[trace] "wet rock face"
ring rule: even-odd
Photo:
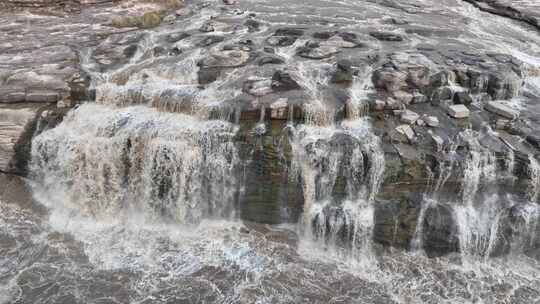
[[[431,257],[435,257],[445,255],[452,252],[457,252],[459,249],[458,229],[453,216],[452,209],[446,205],[438,205],[430,207],[426,210],[424,222],[422,224],[424,249],[427,255]]]
[[[21,104],[17,105],[5,106],[0,107],[0,172],[23,175],[28,174],[28,167],[31,157],[31,142],[34,136],[57,125],[64,118],[65,110],[49,106],[45,106],[37,104]]]
[[[26,164],[29,158],[29,146],[36,124],[39,107],[25,107],[23,108],[0,108],[1,127],[0,128],[0,171],[14,173],[23,173],[26,169]]]
[[[373,237],[374,241],[384,245],[404,249],[408,249],[415,235],[420,208],[420,198],[409,197],[405,197],[400,200],[386,201],[377,201],[375,205],[375,211],[374,218],[375,224]]]

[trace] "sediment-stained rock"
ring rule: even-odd
[[[35,130],[37,117],[40,106],[32,106],[28,107],[0,107],[0,171],[10,173],[24,173],[26,169],[26,165],[29,158],[29,147],[32,136]]]

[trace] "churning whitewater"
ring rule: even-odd
[[[419,0],[388,1],[194,0],[142,0],[98,1],[6,0],[0,7],[0,158],[0,304],[52,303],[132,304],[169,303],[275,304],[296,303],[471,303],[523,304],[540,303],[540,27],[540,6],[533,1]]]

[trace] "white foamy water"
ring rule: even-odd
[[[347,109],[347,117],[350,119],[357,119],[366,115],[369,113],[369,94],[374,93],[374,89],[371,77],[372,70],[371,67],[366,67],[365,70],[360,76],[356,76],[353,78],[353,82],[350,89],[349,88],[350,94],[349,103]]]
[[[496,180],[497,176],[497,172],[496,161],[494,153],[488,149],[481,146],[478,140],[481,135],[474,131],[470,130],[466,130],[460,134],[461,138],[468,144],[469,149],[464,169],[462,184],[463,202],[466,204],[471,205],[480,186],[484,185],[488,185]]]
[[[352,256],[357,261],[363,258],[372,257],[371,242],[374,219],[373,199],[381,184],[384,167],[384,155],[380,152],[378,137],[372,134],[369,119],[359,119],[352,121],[344,121],[338,126],[324,127],[301,125],[294,129],[292,141],[292,167],[293,176],[298,174],[302,181],[304,197],[304,213],[301,224],[301,230],[308,243],[314,241],[321,248],[338,255]],[[343,197],[341,201],[334,198]]]
[[[145,107],[135,107],[116,109],[98,105],[84,104],[69,114],[57,128],[44,132],[34,140],[32,152],[32,171],[38,181],[51,190],[49,194],[60,199],[67,198],[68,203],[75,204],[85,212],[100,217],[114,217],[128,210],[142,211],[150,217],[181,222],[196,222],[205,217],[234,216],[234,199],[239,186],[236,173],[238,162],[236,149],[231,141],[237,129],[234,125],[221,121],[202,121],[186,115],[161,113]]]

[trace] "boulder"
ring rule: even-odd
[[[504,117],[510,119],[517,119],[519,116],[519,111],[515,110],[504,104],[498,101],[490,101],[485,105],[485,109],[488,111]]]
[[[449,105],[447,108],[447,112],[451,117],[459,119],[469,117],[470,113],[469,109],[464,105],[458,104],[460,105]]]
[[[369,33],[370,35],[371,36],[381,41],[388,41],[395,42],[399,42],[404,40],[402,36],[401,35],[390,32],[383,32],[377,31],[373,31]]]
[[[414,98],[413,94],[403,91],[396,91],[398,92],[394,92],[393,97],[397,100],[402,102],[403,104],[408,105],[412,103]]]
[[[434,145],[434,150],[435,152],[439,152],[442,150],[444,143],[444,139],[430,131],[429,134],[431,138]]]
[[[282,29],[278,29],[274,32],[274,36],[301,36],[304,34],[304,30],[299,28],[280,28]]]
[[[353,74],[352,63],[348,60],[340,60],[339,62],[338,60],[336,71],[332,77],[332,82],[335,83],[351,83],[353,79]]]
[[[398,133],[403,135],[410,141],[414,140],[415,136],[414,130],[408,125],[403,124],[405,125],[400,125],[395,129]]]
[[[329,58],[338,53],[339,51],[337,47],[327,45],[323,45],[317,43],[313,44],[310,44],[299,49],[297,54],[301,57],[309,59],[315,59],[317,60]]]
[[[454,96],[453,100],[455,104],[462,104],[467,106],[471,104],[473,101],[473,100],[469,93],[465,92],[456,92],[454,95]]]
[[[143,28],[152,28],[160,25],[162,18],[159,13],[155,12],[148,12],[143,14],[141,23],[140,27]]]
[[[440,122],[438,118],[434,116],[424,116],[423,119],[426,123],[428,126],[433,127],[438,127]]]
[[[245,65],[249,61],[250,57],[250,53],[245,51],[233,50],[223,50],[221,51],[214,51],[208,56],[202,60],[201,59],[200,65],[206,68],[226,68],[239,67]]]
[[[423,94],[416,92],[412,94],[414,95],[413,96],[412,103],[416,104],[423,103],[429,102],[428,101],[428,97]]]
[[[259,22],[252,19],[249,19],[243,24],[248,27],[249,32],[254,32],[258,31],[260,27],[260,23]]]
[[[410,110],[406,110],[401,113],[401,117],[400,118],[401,122],[409,124],[413,124],[421,117],[417,113]]]
[[[276,71],[273,76],[272,79],[272,89],[276,91],[283,91],[296,90],[301,89],[300,85],[294,80],[288,72],[280,71]]]
[[[393,69],[393,68],[384,67],[373,72],[372,79],[373,83],[376,88],[385,90],[390,93],[397,91],[407,86],[406,81],[408,76],[404,72]]]
[[[5,172],[23,174],[26,168],[25,168],[30,156],[30,145],[31,139],[35,126],[36,118],[39,108],[35,106],[32,107],[0,108],[0,171]]]
[[[261,66],[269,64],[283,64],[284,62],[284,60],[276,56],[264,56],[260,58],[257,60],[259,66]]]
[[[221,42],[226,38],[222,36],[217,36],[211,35],[213,36],[206,36],[201,40],[198,43],[197,41],[197,46],[202,47],[207,47],[214,44]]]

